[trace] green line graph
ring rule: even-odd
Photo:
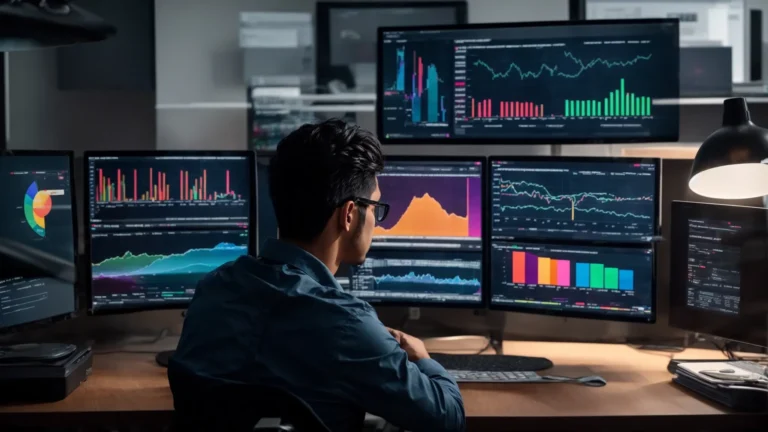
[[[570,100],[566,99],[564,102],[564,113],[565,117],[604,117],[627,116],[651,116],[651,98],[644,96],[638,96],[633,93],[627,92],[625,88],[625,79],[621,77],[619,88],[612,91],[602,101],[598,100]]]
[[[509,64],[508,68],[503,72],[496,72],[492,67],[482,60],[477,60],[472,64],[477,67],[481,66],[491,72],[493,80],[501,78],[507,78],[516,71],[521,80],[531,78],[536,79],[546,72],[548,72],[550,77],[559,77],[571,79],[577,78],[584,72],[598,65],[604,66],[608,68],[621,67],[629,67],[634,65],[641,61],[649,61],[653,54],[643,55],[637,55],[634,59],[626,61],[611,61],[601,58],[595,58],[586,63],[576,57],[570,52],[564,51],[564,56],[574,62],[579,68],[578,72],[571,73],[561,72],[558,65],[552,66],[545,63],[541,65],[538,71],[523,71],[519,65],[513,62]]]

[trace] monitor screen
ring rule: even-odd
[[[36,154],[26,153],[22,155],[0,155],[0,202],[5,203],[0,210],[0,238],[6,238],[52,254],[67,261],[75,263],[75,213],[72,189],[71,155],[64,153],[44,153]],[[72,314],[76,309],[75,285],[49,278],[31,278],[11,277],[0,280],[0,329],[8,328]],[[3,260],[0,256],[0,267]]]
[[[492,279],[491,284],[491,305],[503,306],[522,311],[622,320],[651,321],[655,319],[654,304],[653,250],[650,246],[639,248],[625,248],[588,245],[502,241],[492,241],[491,252]]]
[[[657,233],[659,202],[659,161],[655,159],[515,157],[505,158],[492,157],[490,162],[491,230],[493,238],[538,238],[611,242],[650,242]]]
[[[482,304],[483,262],[483,244],[482,240],[484,193],[484,158],[415,158],[387,158],[384,171],[378,178],[382,201],[390,205],[389,217],[375,227],[372,247],[364,264],[350,269],[350,288],[352,293],[371,302],[381,303],[478,305]]]
[[[768,347],[768,293],[765,289],[765,281],[768,277],[768,210],[759,208],[674,201],[672,205],[672,222],[670,285],[670,325],[687,330]]]
[[[490,24],[380,29],[378,49],[378,134],[383,143],[391,144],[451,143],[462,144],[502,143],[507,144],[678,141],[679,111],[676,104],[662,104],[662,100],[679,98],[679,47],[677,20],[628,20],[621,21]]]
[[[191,299],[198,281],[207,273],[253,250],[251,222],[254,218],[253,200],[255,179],[253,154],[248,152],[165,153],[115,153],[86,153],[88,202],[91,303],[92,312],[157,308],[185,307]]]

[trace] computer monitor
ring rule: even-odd
[[[659,208],[660,163],[658,159],[647,158],[553,157],[490,157],[491,232],[493,239],[526,238],[628,243],[646,243],[652,241],[657,232]]]
[[[347,90],[372,93],[375,91],[376,75],[376,58],[377,28],[386,26],[462,24],[467,22],[467,1],[447,1],[409,2],[389,1],[384,3],[380,2],[318,2],[316,10],[316,78],[318,86],[325,88],[334,81],[342,82]]]
[[[484,261],[483,243],[485,196],[484,189],[485,157],[387,157],[384,172],[377,177],[383,200],[391,206],[387,219],[374,228],[373,244],[363,265],[353,267],[350,272],[350,293],[372,303],[394,305],[442,305],[476,307],[483,307]]]
[[[76,255],[76,218],[74,192],[73,157],[70,152],[29,151],[0,154],[0,200],[4,204],[0,211],[0,238],[9,239],[50,254],[74,264]],[[0,332],[12,331],[29,324],[56,321],[72,317],[77,310],[75,285],[50,278],[17,277],[5,267],[0,280]],[[0,256],[0,268],[4,259]]]
[[[625,321],[654,322],[656,317],[655,300],[656,292],[653,242],[657,233],[659,202],[659,159],[620,158],[491,157],[489,182],[490,196],[490,308],[544,314]]]
[[[672,203],[672,222],[670,281],[670,325],[688,331],[702,333],[761,346],[768,346],[768,292],[765,288],[765,282],[768,278],[768,209],[762,208],[698,203],[677,201]]]
[[[658,100],[679,98],[679,50],[678,21],[670,19],[647,19],[641,20],[571,21],[536,23],[480,24],[449,26],[379,28],[377,95],[377,132],[384,144],[488,144],[577,143],[677,141],[679,133],[679,111],[676,104],[657,104]]]
[[[84,160],[88,201],[86,214],[88,230],[86,237],[91,313],[128,312],[137,310],[186,307],[193,296],[197,283],[204,275],[225,263],[254,252],[255,242],[252,223],[255,219],[255,155],[246,151],[176,152],[86,152]]]

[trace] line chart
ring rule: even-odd
[[[591,199],[597,202],[592,205],[614,203],[625,203],[643,201],[652,201],[653,197],[649,195],[633,197],[622,197],[608,192],[583,192],[557,195],[550,193],[548,189],[542,185],[525,181],[516,182],[501,180],[500,185],[500,196],[513,198],[524,197],[542,200],[549,205],[500,205],[501,211],[512,210],[530,210],[546,212],[551,211],[562,213],[570,212],[571,221],[576,219],[576,212],[597,213],[623,218],[651,219],[651,215],[629,212],[622,212],[594,207],[582,208],[578,205],[589,204]],[[556,207],[551,203],[564,203],[567,207]]]
[[[574,73],[570,73],[562,72],[558,65],[553,66],[543,63],[537,72],[531,71],[525,71],[516,63],[510,63],[505,72],[497,72],[483,60],[477,60],[472,64],[476,67],[481,66],[488,70],[492,74],[491,79],[506,78],[514,71],[518,73],[521,79],[533,78],[537,80],[546,70],[552,78],[554,76],[571,79],[577,78],[584,72],[598,65],[602,65],[608,68],[633,66],[642,60],[647,61],[651,60],[652,54],[644,55],[637,55],[634,59],[626,61],[611,61],[598,57],[586,63],[576,57],[570,51],[564,51],[564,56],[572,60],[580,69]]]
[[[655,165],[634,164],[630,162],[532,161],[519,162],[493,161],[491,171],[492,235],[498,237],[521,236],[523,232],[529,232],[538,237],[597,240],[648,241],[655,233],[657,201],[657,178]]]

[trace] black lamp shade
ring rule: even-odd
[[[115,34],[115,27],[93,14],[75,5],[69,5],[69,14],[56,14],[48,12],[27,1],[13,4],[5,2],[0,2],[0,52],[25,50],[101,41]]]
[[[742,98],[731,98],[724,101],[723,126],[712,134],[703,142],[696,155],[691,172],[689,186],[693,192],[703,196],[722,199],[738,199],[751,198],[768,195],[768,135],[768,131],[751,122],[746,100]]]

